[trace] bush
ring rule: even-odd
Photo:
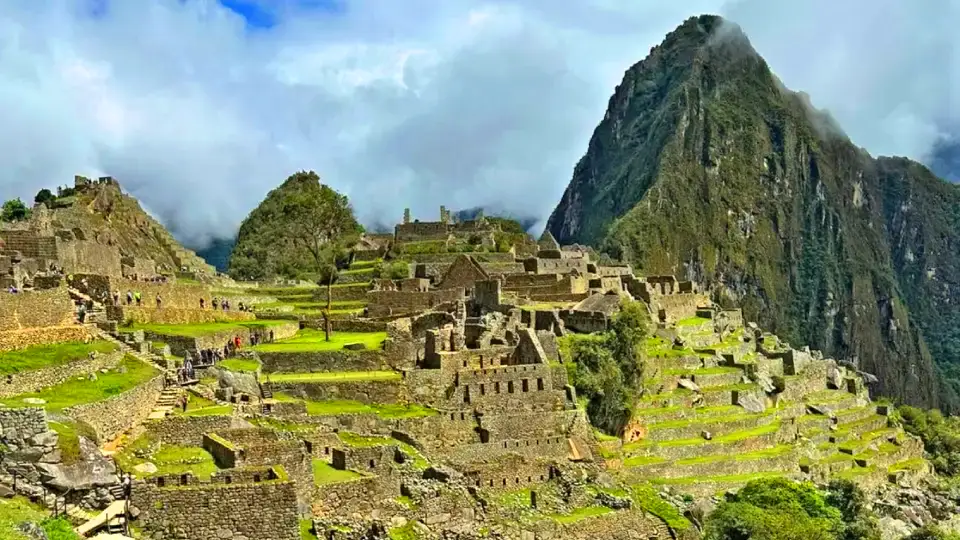
[[[935,469],[941,474],[947,476],[955,476],[960,475],[960,417],[946,417],[938,410],[925,411],[921,409],[909,406],[902,406],[897,411],[904,428],[907,432],[920,437],[924,444],[925,449],[930,455],[930,460]]]
[[[403,262],[387,262],[385,261],[377,264],[374,270],[374,277],[385,279],[405,279],[409,277],[409,267],[407,263]]]
[[[44,188],[39,191],[36,195],[34,201],[37,204],[43,204],[49,206],[56,198],[53,194],[49,189]]]

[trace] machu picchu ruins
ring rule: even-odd
[[[688,507],[762,478],[781,477],[823,483],[835,478],[850,479],[870,493],[923,485],[933,474],[919,439],[901,429],[890,404],[871,399],[872,375],[806,348],[796,348],[744,318],[739,308],[717,306],[698,284],[668,276],[644,276],[581,245],[561,246],[550,233],[507,241],[498,224],[484,217],[457,223],[443,206],[438,221],[412,220],[408,210],[392,234],[366,234],[353,244],[336,283],[327,287],[307,282],[241,282],[222,276],[172,239],[108,178],[92,181],[77,177],[75,188],[51,208],[38,207],[28,221],[0,228],[0,366],[7,381],[0,389],[0,434],[4,448],[0,488],[31,495],[70,520],[82,536],[108,531],[156,539],[207,539],[392,538],[697,538],[699,529]],[[606,339],[627,344],[638,368],[639,392],[627,418],[600,426],[590,418],[603,392],[581,395],[574,381],[582,355]],[[117,237],[113,220],[122,220],[127,236]]]

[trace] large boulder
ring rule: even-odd
[[[93,442],[81,435],[80,440],[80,459],[75,463],[68,465],[61,463],[38,463],[36,467],[42,483],[59,491],[65,491],[72,490],[77,491],[109,486],[117,484],[118,480],[114,462],[103,456]]]

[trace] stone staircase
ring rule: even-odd
[[[177,386],[167,386],[161,393],[152,412],[148,415],[148,419],[161,419],[167,417],[175,409],[177,402],[183,395],[183,391],[181,387]]]
[[[95,325],[102,323],[106,323],[108,320],[106,308],[102,303],[93,299],[89,296],[74,288],[68,288],[68,292],[73,302],[82,301],[94,307],[86,312],[85,317],[84,324]]]

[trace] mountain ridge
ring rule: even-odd
[[[906,251],[891,240],[900,236],[936,237],[919,231],[939,231],[951,239],[936,245],[954,246],[960,235],[960,226],[945,218],[935,224],[924,222],[925,215],[904,214],[902,194],[908,191],[923,208],[934,207],[928,191],[940,190],[947,199],[960,201],[960,188],[937,179],[920,165],[905,167],[894,158],[875,159],[849,141],[827,114],[814,109],[805,95],[786,90],[737,26],[711,14],[687,19],[644,59],[627,70],[546,228],[562,243],[587,243],[628,261],[646,273],[674,273],[705,283],[719,303],[745,301],[745,314],[793,341],[860,364],[862,369],[878,374],[882,392],[910,403],[956,408],[958,383],[946,384],[933,365],[932,352],[947,369],[960,363],[960,348],[936,335],[945,325],[932,320],[960,298],[951,285],[960,283],[950,256],[924,251],[941,269],[942,282],[922,283],[923,272],[905,271]],[[905,173],[912,178],[905,183],[896,180]],[[949,203],[937,213],[949,215]],[[906,295],[904,287],[919,294]],[[925,174],[923,182],[911,179]]]

